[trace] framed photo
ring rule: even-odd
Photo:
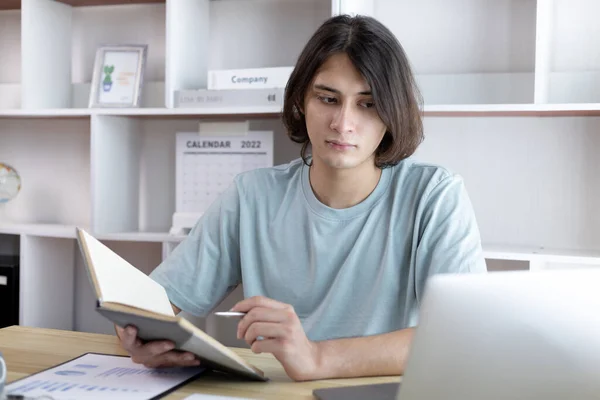
[[[96,53],[90,96],[89,107],[140,107],[144,74],[147,55],[147,45],[111,45],[99,47]]]

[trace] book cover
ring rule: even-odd
[[[200,108],[223,107],[249,107],[272,106],[283,107],[283,101],[284,89],[263,89],[241,90],[210,90],[206,89],[194,90],[184,90],[176,91],[174,95],[174,104],[175,108]]]
[[[295,67],[271,67],[269,68],[234,69],[222,70],[209,70],[207,78],[207,89],[211,90],[246,89],[284,88],[294,68]]]

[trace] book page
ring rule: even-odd
[[[101,301],[118,303],[167,315],[174,316],[173,310],[167,295],[163,287],[115,253],[102,243],[83,230],[78,229],[86,258],[86,263],[95,277],[100,293]]]

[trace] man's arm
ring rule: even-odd
[[[259,296],[243,300],[234,306],[231,311],[247,312],[238,325],[238,338],[243,338],[255,353],[272,353],[282,365],[289,377],[298,381],[350,377],[384,375],[399,375],[403,373],[413,334],[414,329],[406,329],[374,336],[314,342],[308,339],[292,306],[267,298]]]
[[[388,333],[364,337],[330,340],[316,343],[318,349],[317,370],[317,379],[334,378],[344,378],[370,376],[403,375],[414,332],[413,327]]]

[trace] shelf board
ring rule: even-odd
[[[488,244],[482,246],[485,259],[491,259],[511,261],[541,261],[565,263],[600,264],[600,251],[591,250],[548,249],[540,247],[514,246]],[[22,234],[45,237],[76,238],[76,230],[74,225],[45,224],[9,223],[0,223],[0,234],[11,234],[18,235]],[[93,234],[88,227],[82,227],[99,240],[110,241],[137,242],[180,242],[188,235],[172,235],[167,232],[131,232],[100,234]]]
[[[128,108],[118,109],[91,109],[91,115],[107,115],[141,117],[188,117],[240,117],[238,118],[249,117],[257,118],[264,117],[273,117],[281,115],[281,108],[277,106],[263,106],[259,107],[215,107],[202,109],[200,108],[144,108],[132,109]]]
[[[90,118],[90,111],[87,109],[44,109],[36,110],[14,109],[0,109],[0,118],[12,118],[16,119],[23,118]]]
[[[281,109],[277,106],[265,106],[261,107],[238,107],[204,108],[99,108],[91,109],[87,108],[26,110],[22,109],[0,109],[0,118],[89,118],[94,115],[123,116],[145,118],[275,118],[281,117]],[[423,112],[425,117],[498,117],[502,116],[525,117],[539,116],[544,117],[571,116],[600,116],[600,103],[575,103],[571,104],[483,104],[461,105],[426,105]]]
[[[108,108],[104,108],[90,109],[86,108],[72,109],[44,109],[36,110],[8,109],[0,110],[0,118],[89,118],[95,115],[118,116],[124,116],[146,118],[206,118],[217,117],[221,118],[225,117],[234,118],[263,118],[278,117],[282,114],[280,108],[275,106],[265,106],[263,107],[228,107],[199,109],[177,108],[124,108],[120,109]]]
[[[7,223],[0,223],[0,234],[11,234],[18,235],[22,234],[45,237],[68,238],[76,238],[76,233],[75,226],[71,225],[49,224],[29,224]]]
[[[110,241],[146,242],[180,242],[187,236],[183,235],[171,235],[165,232],[124,232],[122,233],[96,234],[92,235],[99,240]]]
[[[0,223],[0,234],[8,234],[19,235],[23,234],[28,235],[44,237],[71,238],[76,239],[76,227],[73,225],[47,224],[8,223]],[[187,236],[183,235],[171,235],[166,232],[132,232],[104,234],[96,234],[92,233],[89,227],[82,227],[99,240],[114,241],[145,242],[180,242]]]
[[[116,5],[140,4],[159,3],[165,3],[165,0],[57,0],[63,3],[76,7],[89,6]]]
[[[600,116],[600,103],[569,103],[565,104],[478,104],[456,105],[425,105],[423,114],[427,117],[463,117],[468,116],[473,117],[526,116],[524,117],[539,116],[545,116],[549,117],[562,116]]]
[[[90,6],[124,5],[131,4],[165,3],[165,0],[58,0],[59,2],[67,4],[75,7]],[[0,10],[10,10],[21,9],[21,0],[0,0]]]
[[[484,258],[489,259],[512,261],[541,261],[563,263],[579,263],[586,264],[591,263],[600,265],[600,251],[592,250],[547,249],[542,247],[512,246],[496,245],[483,245]]]

